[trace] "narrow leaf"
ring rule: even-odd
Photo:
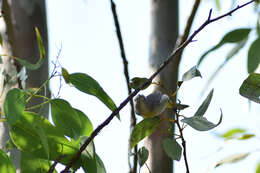
[[[221,114],[219,122],[216,124],[214,124],[206,119],[205,117],[199,116],[194,116],[189,118],[185,118],[181,120],[183,122],[187,124],[193,128],[199,131],[207,131],[212,129],[218,126],[222,121],[222,116],[223,118],[222,112],[221,110]]]
[[[224,44],[229,43],[236,43],[241,41],[247,38],[249,33],[250,33],[251,29],[249,28],[241,28],[239,29],[238,29],[231,31],[224,35],[224,36],[219,43],[212,48],[205,52],[200,58],[197,64],[200,65],[201,63],[208,54],[224,45]]]
[[[245,134],[243,135],[237,139],[241,140],[245,140],[255,137],[255,135],[253,134]]]
[[[20,117],[22,112],[24,111],[26,103],[25,97],[25,93],[22,90],[15,88],[13,89],[12,89],[7,93],[6,98],[4,104],[4,109],[7,121],[9,126],[12,126]]]
[[[181,158],[182,151],[182,147],[177,143],[175,139],[167,138],[163,140],[163,148],[166,153],[171,159],[179,161]]]
[[[55,99],[50,101],[51,105],[52,119],[57,128],[64,132],[64,134],[77,140],[80,135],[81,127],[82,126],[81,123],[79,116],[77,113],[71,106],[67,101],[60,99]]]
[[[144,83],[148,81],[148,79],[146,78],[134,77],[136,78],[132,78],[130,82],[130,87],[134,89],[140,88]],[[144,88],[145,90],[148,86],[149,88],[149,85]]]
[[[200,106],[194,115],[195,116],[203,117],[203,116],[208,108],[209,105],[211,101],[213,95],[214,89],[212,89],[206,98]]]
[[[70,82],[79,90],[85,93],[92,95],[96,97],[106,105],[109,109],[113,111],[117,108],[114,102],[113,101],[107,94],[103,89],[98,83],[98,82],[91,77],[86,74],[80,73],[72,73],[74,74],[70,74]],[[119,118],[119,114],[117,117]]]
[[[220,136],[226,139],[230,139],[236,137],[236,136],[244,133],[247,131],[244,129],[238,128],[235,128],[231,129],[221,135]]]
[[[15,169],[14,165],[8,156],[4,151],[0,149],[0,172],[3,173],[16,173],[16,169]]]
[[[68,71],[64,68],[62,68],[62,76],[64,79],[66,83],[70,83],[70,77]]]
[[[202,78],[200,71],[198,70],[196,66],[192,67],[191,69],[184,73],[182,77],[182,81],[186,81],[191,79],[195,77],[201,77]]]
[[[215,166],[216,167],[218,167],[224,164],[236,163],[245,159],[250,153],[238,153],[240,154],[235,154],[227,157],[219,161]]]
[[[260,103],[260,74],[255,73],[251,73],[244,81],[241,86],[239,90],[240,95],[241,95],[247,98],[252,101],[257,102],[255,103]]]
[[[83,156],[81,156],[82,161],[83,163],[82,162],[82,167],[85,172],[94,173],[106,173],[105,167],[104,164],[100,158],[96,153],[95,156],[92,158],[83,158]]]
[[[155,131],[158,126],[160,122],[160,118],[158,117],[154,117],[152,118],[148,118],[144,119],[135,126],[131,134],[130,139],[130,147],[132,148],[139,142],[143,139],[151,134]]]
[[[144,147],[143,147],[139,149],[137,155],[138,153],[138,162],[140,167],[142,167],[145,163],[147,160],[149,155],[149,151]]]
[[[251,45],[248,52],[248,56],[247,67],[248,73],[253,73],[256,69],[258,66],[260,62],[260,38],[257,38]]]

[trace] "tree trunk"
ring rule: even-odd
[[[34,27],[38,27],[43,40],[47,55],[47,48],[48,48],[46,15],[45,2],[44,0],[1,0],[2,17],[0,20],[1,34],[3,38],[3,45],[1,45],[1,54],[5,54],[11,56],[13,56],[25,59],[30,62],[34,63],[38,60],[40,56],[38,48],[36,35],[35,32]],[[21,66],[17,62],[12,59],[1,56],[2,62],[0,65],[0,90],[1,88],[0,103],[1,108],[3,111],[3,105],[6,93],[12,88],[17,87],[22,88],[21,81],[17,78],[17,74],[21,71]],[[40,86],[48,77],[48,61],[46,56],[45,62],[40,69],[33,71],[27,71],[28,78],[26,81],[26,88],[36,88]],[[3,149],[9,139],[9,134],[7,124],[0,123],[0,147]],[[17,151],[12,151],[12,157],[14,158],[16,167],[19,169],[19,155]],[[37,99],[39,100],[34,100],[29,104],[34,105],[42,101],[43,100]],[[48,108],[44,107],[43,114],[47,117],[48,115]],[[9,81],[7,77],[11,77]],[[48,88],[47,93],[48,95]]]
[[[174,48],[177,40],[178,34],[178,0],[152,0],[151,3],[152,20],[150,44],[150,58],[149,62],[152,70],[156,70],[172,51]],[[173,161],[166,154],[163,149],[162,144],[163,140],[168,137],[173,137],[173,128],[171,124],[166,120],[162,121],[157,130],[145,140],[145,146],[149,151],[149,157],[147,163],[151,173],[173,173]],[[178,74],[178,62],[172,62],[157,76],[157,81],[161,81],[164,87],[168,92],[172,92],[176,90],[176,86]],[[173,111],[169,110],[164,112],[161,116],[169,117],[173,117]],[[149,173],[148,167],[143,166],[142,171],[144,173]],[[154,89],[162,91],[160,92],[165,92],[165,90],[159,87]]]

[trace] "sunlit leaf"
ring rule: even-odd
[[[0,172],[3,173],[16,173],[16,169],[15,169],[14,165],[8,156],[4,151],[0,149]]]
[[[138,162],[140,167],[142,167],[145,163],[147,160],[149,155],[149,151],[144,147],[143,147],[139,149],[137,155],[138,153]]]
[[[80,136],[81,126],[81,121],[78,114],[77,113],[71,106],[67,101],[60,99],[55,99],[50,101],[51,105],[52,119],[57,128],[64,132],[64,134],[75,139],[76,139]]]
[[[151,134],[155,131],[158,126],[160,122],[160,118],[158,117],[154,117],[152,118],[148,118],[144,119],[135,126],[131,134],[130,139],[130,147],[132,148],[139,142],[143,139]]]
[[[163,148],[166,153],[171,159],[179,161],[181,158],[182,151],[182,147],[177,143],[175,139],[167,138],[163,140]]]
[[[136,78],[132,78],[130,82],[130,87],[134,89],[140,88],[144,83],[148,81],[148,79],[146,78],[134,77]],[[144,88],[142,89],[147,89],[145,88],[149,87],[149,85]]]
[[[255,137],[255,135],[253,134],[245,134],[243,135],[237,139],[241,140],[245,140]]]
[[[236,163],[245,159],[250,153],[238,153],[240,154],[235,154],[227,157],[219,161],[215,166],[216,167],[222,166],[224,164]]]
[[[91,122],[85,114],[81,111],[77,109],[74,109],[78,115],[81,122],[81,127],[79,127],[79,136],[90,136],[93,131],[93,126]]]
[[[64,68],[62,68],[62,76],[64,79],[66,83],[70,83],[70,77],[68,71]]]
[[[248,73],[253,73],[256,69],[258,66],[260,62],[260,38],[257,38],[251,45],[248,51],[248,56],[247,67]]]
[[[98,83],[96,80],[86,74],[80,73],[72,73],[74,74],[70,74],[70,82],[79,90],[85,93],[92,95],[96,97],[106,105],[109,109],[113,111],[117,108],[114,102],[113,101],[107,94],[103,89]],[[117,117],[119,118],[119,113]]]
[[[193,67],[189,70],[183,74],[182,79],[182,81],[186,81],[191,79],[195,77],[202,77],[200,72],[195,65],[194,67]]]
[[[26,102],[25,98],[25,94],[22,90],[15,88],[13,89],[12,89],[7,93],[6,98],[4,104],[4,109],[7,121],[10,127],[11,126],[20,118],[20,117],[25,108]]]
[[[42,127],[36,122],[35,125],[34,123],[35,129],[34,127],[35,131],[39,137],[42,145],[46,153],[48,159],[49,157],[49,146],[47,137]]]
[[[259,162],[256,168],[255,173],[260,173],[260,164]]]
[[[244,80],[239,90],[240,95],[241,95],[247,98],[252,101],[257,102],[255,103],[260,103],[260,74],[254,73],[252,73]]]
[[[205,113],[208,108],[209,105],[211,101],[213,95],[214,89],[212,89],[206,98],[200,106],[194,115],[195,116],[197,116],[202,117]]]
[[[221,8],[219,0],[215,0],[215,3],[218,10],[222,9]]]
[[[221,135],[220,136],[226,139],[230,139],[236,137],[236,136],[244,133],[247,131],[244,129],[238,128],[235,128],[231,129]]]
[[[198,65],[202,64],[201,63],[208,54],[224,45],[224,44],[229,43],[237,43],[247,38],[249,33],[250,33],[251,29],[249,28],[239,28],[241,29],[236,29],[232,31],[231,31],[224,35],[224,36],[219,43],[212,48],[205,52],[200,58],[198,62]]]
[[[207,131],[212,129],[218,126],[222,121],[222,116],[223,118],[222,112],[221,110],[221,114],[219,122],[216,124],[214,124],[206,119],[205,117],[199,116],[195,116],[188,118],[185,117],[185,118],[181,120],[183,122],[187,124],[193,128],[199,131]]]

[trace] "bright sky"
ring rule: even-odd
[[[111,12],[109,0],[47,0],[50,60],[54,60],[61,46],[62,50],[59,59],[62,65],[70,72],[83,72],[95,78],[118,105],[127,97],[127,91],[123,71],[123,67]],[[248,108],[248,101],[239,95],[238,90],[243,80],[247,77],[246,68],[247,49],[242,50],[220,73],[208,89],[215,88],[213,99],[210,107],[205,117],[214,122],[218,121],[220,114],[219,108],[222,108],[224,116],[222,124],[211,132],[198,132],[190,128],[185,128],[184,135],[187,142],[188,158],[191,170],[198,173],[203,172],[212,167],[217,161],[230,154],[255,150],[260,140],[251,140],[247,142],[232,142],[227,144],[215,137],[214,134],[223,132],[233,127],[242,127],[250,129],[254,133],[260,133],[257,124],[260,120],[258,115],[260,111],[259,105],[252,103],[250,112]],[[149,1],[133,0],[129,1],[117,0],[116,3],[127,55],[131,77],[149,77],[150,73],[148,67],[148,49],[150,20]],[[129,132],[129,107],[127,106],[121,112],[121,122],[115,119],[95,138],[96,151],[100,156],[104,163],[108,173],[128,172],[127,152]],[[219,41],[224,33],[238,27],[254,27],[256,19],[252,12],[252,8],[248,7],[234,14],[230,17],[209,26],[196,37],[197,41],[190,44],[185,51],[180,74],[182,74],[190,68],[195,65],[200,55]],[[192,116],[205,97],[201,97],[201,92],[211,74],[225,58],[227,51],[233,46],[226,46],[220,50],[209,55],[199,69],[204,79],[195,79],[185,84],[178,95],[183,103],[192,106],[182,113],[186,116]],[[75,107],[85,112],[93,123],[94,127],[102,123],[104,119],[110,115],[110,111],[94,97],[84,94],[69,86],[62,84],[61,97],[69,101]],[[214,173],[218,173],[230,170],[234,172],[253,172],[257,163],[260,159],[253,153],[244,161],[235,165],[227,165],[210,171]],[[197,16],[193,31],[208,17],[209,8],[213,8],[213,17],[220,13],[210,1],[204,1]],[[180,31],[182,31],[194,0],[182,0],[180,6]],[[185,173],[183,159],[175,164],[176,173]],[[52,94],[57,94],[59,86],[59,80],[57,79],[51,83]],[[225,144],[225,148],[219,152],[215,151]],[[223,7],[222,13],[226,12],[230,7]],[[241,0],[240,4],[247,1]]]

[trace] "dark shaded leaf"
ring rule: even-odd
[[[253,73],[256,69],[258,66],[260,62],[260,38],[257,38],[251,45],[248,52],[248,56],[247,67],[248,73]]]
[[[240,95],[241,95],[247,98],[252,101],[257,102],[255,103],[260,103],[260,74],[254,73],[252,73],[244,80],[239,90]]]
[[[85,93],[92,95],[96,97],[106,105],[109,109],[113,111],[117,108],[114,102],[113,101],[107,94],[103,89],[98,83],[98,82],[91,77],[86,74],[80,73],[72,73],[74,74],[70,74],[70,82],[79,90]],[[119,113],[117,117],[120,119]]]
[[[134,77],[136,78],[132,78],[130,82],[130,87],[134,89],[140,88],[144,83],[148,81],[148,79],[146,78]],[[147,89],[145,88],[149,87],[149,85],[144,88],[142,89]]]
[[[105,167],[102,161],[98,155],[96,153],[95,156],[92,158],[85,157],[85,159],[83,155],[81,158],[83,163],[82,162],[82,167],[85,172],[94,173],[106,173]]]
[[[171,159],[179,161],[181,158],[182,151],[182,147],[177,143],[175,139],[167,138],[163,140],[163,148],[166,153]]]
[[[130,147],[132,148],[139,142],[143,139],[151,134],[155,131],[158,126],[160,122],[160,118],[158,117],[155,117],[151,118],[146,118],[144,119],[135,126],[131,134],[130,139]]]
[[[253,134],[245,134],[243,135],[237,139],[241,140],[245,140],[255,137],[255,135]]]
[[[194,115],[195,116],[203,117],[203,116],[208,108],[209,105],[211,101],[213,95],[214,89],[212,89],[206,98],[200,106]]]
[[[149,151],[144,147],[143,147],[139,149],[137,155],[138,153],[138,162],[140,167],[142,167],[145,163],[147,160],[149,155]]]
[[[0,172],[3,173],[16,173],[16,169],[15,169],[14,165],[8,156],[4,151],[0,149]]]
[[[228,34],[225,34],[221,41],[216,45],[212,48],[205,52],[200,58],[197,64],[200,65],[201,63],[208,54],[213,51],[219,48],[225,44],[228,43],[236,43],[241,41],[247,38],[249,33],[250,33],[251,29],[249,28],[239,28],[241,29],[236,29],[227,33]]]

